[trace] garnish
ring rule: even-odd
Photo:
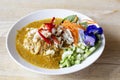
[[[50,32],[51,32],[53,27],[55,27],[54,23],[53,25],[55,18],[56,17],[53,17],[50,23],[44,23],[47,28],[49,31]]]
[[[65,28],[70,30],[71,31],[74,38],[74,44],[77,44],[78,42],[79,37],[78,34],[78,29],[86,30],[85,29],[85,28],[78,24],[70,22],[71,21],[65,20],[62,24],[62,26],[66,27]]]
[[[66,16],[68,17],[64,18],[62,22],[65,22],[63,21],[67,20],[71,22],[75,22],[74,23],[78,21],[78,19],[77,15],[69,15],[71,16]]]
[[[58,45],[60,43],[57,38],[53,35],[51,37],[55,43],[56,42]]]
[[[98,43],[99,37],[98,39],[98,34],[100,36],[103,32],[103,30],[100,26],[99,28],[95,25],[89,25],[86,29],[85,31],[82,31],[79,33],[83,35],[84,32],[84,37],[82,37],[85,44],[89,46],[94,46],[97,41]],[[82,34],[82,32],[83,32],[83,33]]]
[[[50,23],[44,23],[46,28],[48,29],[46,29],[40,28],[38,31],[39,34],[43,39],[46,43],[51,44],[51,40],[50,39],[45,37],[41,32],[43,30],[49,30],[47,31],[51,32],[53,27],[55,27],[55,25],[53,23],[55,19],[55,17],[53,17]]]
[[[51,44],[51,41],[42,34],[41,31],[43,29],[39,29],[38,32],[39,34],[46,43]]]

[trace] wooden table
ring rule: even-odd
[[[0,0],[0,80],[120,80],[120,0]],[[6,35],[9,29],[17,20],[23,16],[24,16],[31,12],[38,10],[44,9],[48,9],[49,8],[61,8],[68,9],[80,12],[92,18],[99,23],[100,26],[103,27],[106,39],[106,47],[101,57],[93,64],[87,68],[78,72],[66,75],[57,76],[53,76],[43,75],[31,72],[26,70],[22,68],[13,61],[8,54],[7,50],[5,45]]]

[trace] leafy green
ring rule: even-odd
[[[65,17],[62,22],[66,21],[64,20],[69,20],[71,22],[77,22],[78,20],[78,19],[77,15],[71,15],[66,17]]]
[[[87,22],[82,22],[80,23],[83,27],[87,28],[88,26]]]

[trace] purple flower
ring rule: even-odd
[[[89,25],[86,30],[87,33],[89,34],[93,33],[94,34],[100,34],[100,36],[103,32],[103,30],[100,26],[99,28],[95,25]]]
[[[101,35],[103,33],[103,29],[101,27],[99,28],[98,29],[96,25],[89,25],[86,29],[85,31],[80,31],[80,35],[82,35],[82,38],[85,44],[89,46],[94,46],[95,44],[99,39],[98,39],[97,35]]]
[[[92,33],[88,34],[85,30],[84,32],[84,41],[86,45],[90,46],[94,46],[97,39],[97,37]]]
[[[102,34],[103,33],[103,29],[101,28],[102,27],[98,28],[98,34]]]
[[[95,45],[95,39],[92,37],[87,35],[87,37],[86,35],[84,41],[86,45],[93,46]]]
[[[86,32],[86,31],[81,30],[79,31],[80,35],[80,39],[81,37],[83,41],[86,45],[93,46],[95,45],[95,42],[96,38],[94,34],[88,35]]]
[[[89,33],[86,31],[84,31],[84,36],[90,36],[95,39],[96,42],[97,38],[95,35],[96,34],[90,33]]]

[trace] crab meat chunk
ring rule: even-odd
[[[60,36],[63,31],[63,26],[58,26],[56,34],[56,36]]]
[[[51,36],[51,32],[50,32],[47,30],[43,30],[41,31],[42,35],[43,35],[47,38],[49,38]]]
[[[38,40],[42,40],[42,39],[39,34],[40,33],[36,32],[33,37],[33,42],[37,42]]]
[[[54,55],[55,53],[55,51],[54,50],[50,50],[50,49],[46,51],[46,55]]]
[[[74,41],[73,37],[69,29],[66,29],[63,34],[63,37],[64,41],[68,42],[66,43],[68,44],[72,44]]]

